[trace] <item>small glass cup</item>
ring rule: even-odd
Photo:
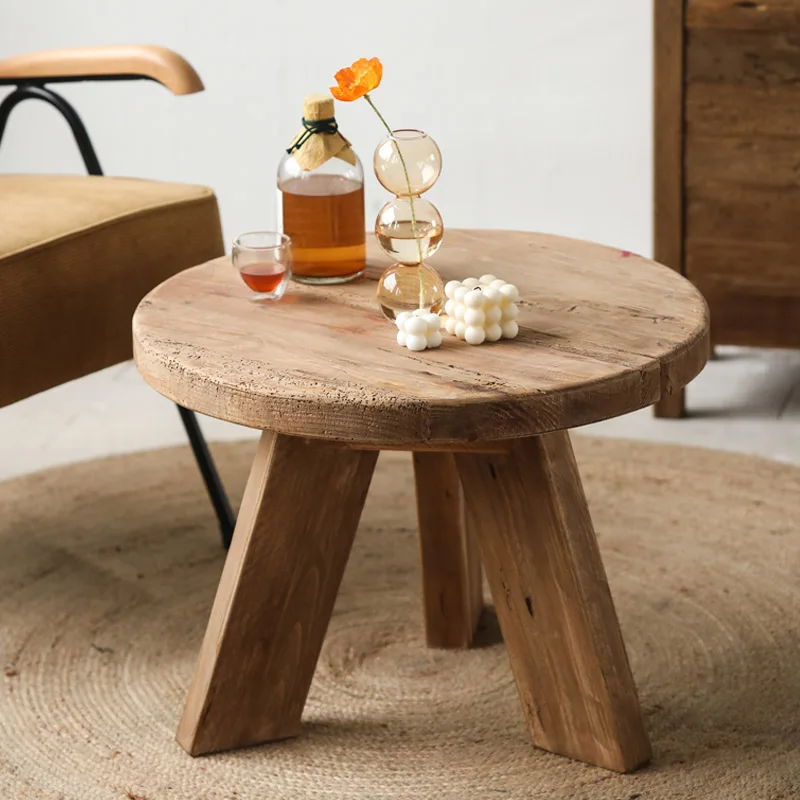
[[[232,262],[244,282],[253,293],[249,298],[255,302],[281,299],[292,276],[292,256],[291,241],[289,237],[277,232],[259,231],[242,234],[233,241]]]

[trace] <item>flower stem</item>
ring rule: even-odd
[[[417,245],[419,265],[418,269],[419,285],[419,307],[423,309],[424,303],[424,283],[422,267],[423,259],[420,239],[419,238],[410,178],[405,160],[399,145],[397,141],[394,137],[394,133],[392,129],[374,104],[369,94],[365,94],[364,98],[372,108],[387,131],[394,145],[402,167],[407,187],[411,221],[412,233]]]

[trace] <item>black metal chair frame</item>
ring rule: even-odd
[[[65,119],[71,130],[89,175],[102,176],[103,172],[83,122],[71,104],[64,98],[47,87],[44,83],[53,82],[51,79],[0,81],[0,84],[13,84],[17,88],[0,103],[0,145],[3,138],[10,113],[20,103],[29,99],[39,99],[53,106]],[[222,540],[225,548],[229,548],[236,519],[196,416],[193,411],[177,405],[178,410],[211,501],[219,521]],[[101,79],[135,79],[139,76],[101,76]]]

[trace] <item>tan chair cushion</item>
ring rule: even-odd
[[[138,301],[152,288],[176,272],[224,253],[217,204],[213,192],[206,187],[122,178],[78,176],[0,175],[0,407],[131,357],[131,318]]]

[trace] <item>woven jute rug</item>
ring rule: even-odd
[[[301,738],[233,753],[192,759],[179,748],[173,737],[223,562],[216,524],[188,448],[171,449],[75,465],[0,483],[0,649],[5,675],[0,677],[0,797],[141,800],[304,798],[508,798],[771,800],[800,797],[800,469],[755,459],[706,451],[576,437],[576,448],[655,752],[651,767],[624,777],[536,750],[529,745],[505,651],[490,609],[485,615],[477,647],[467,652],[436,652],[424,647],[410,461],[404,454],[382,454],[306,709]],[[221,469],[233,493],[242,488],[255,446],[244,443],[215,448]]]

